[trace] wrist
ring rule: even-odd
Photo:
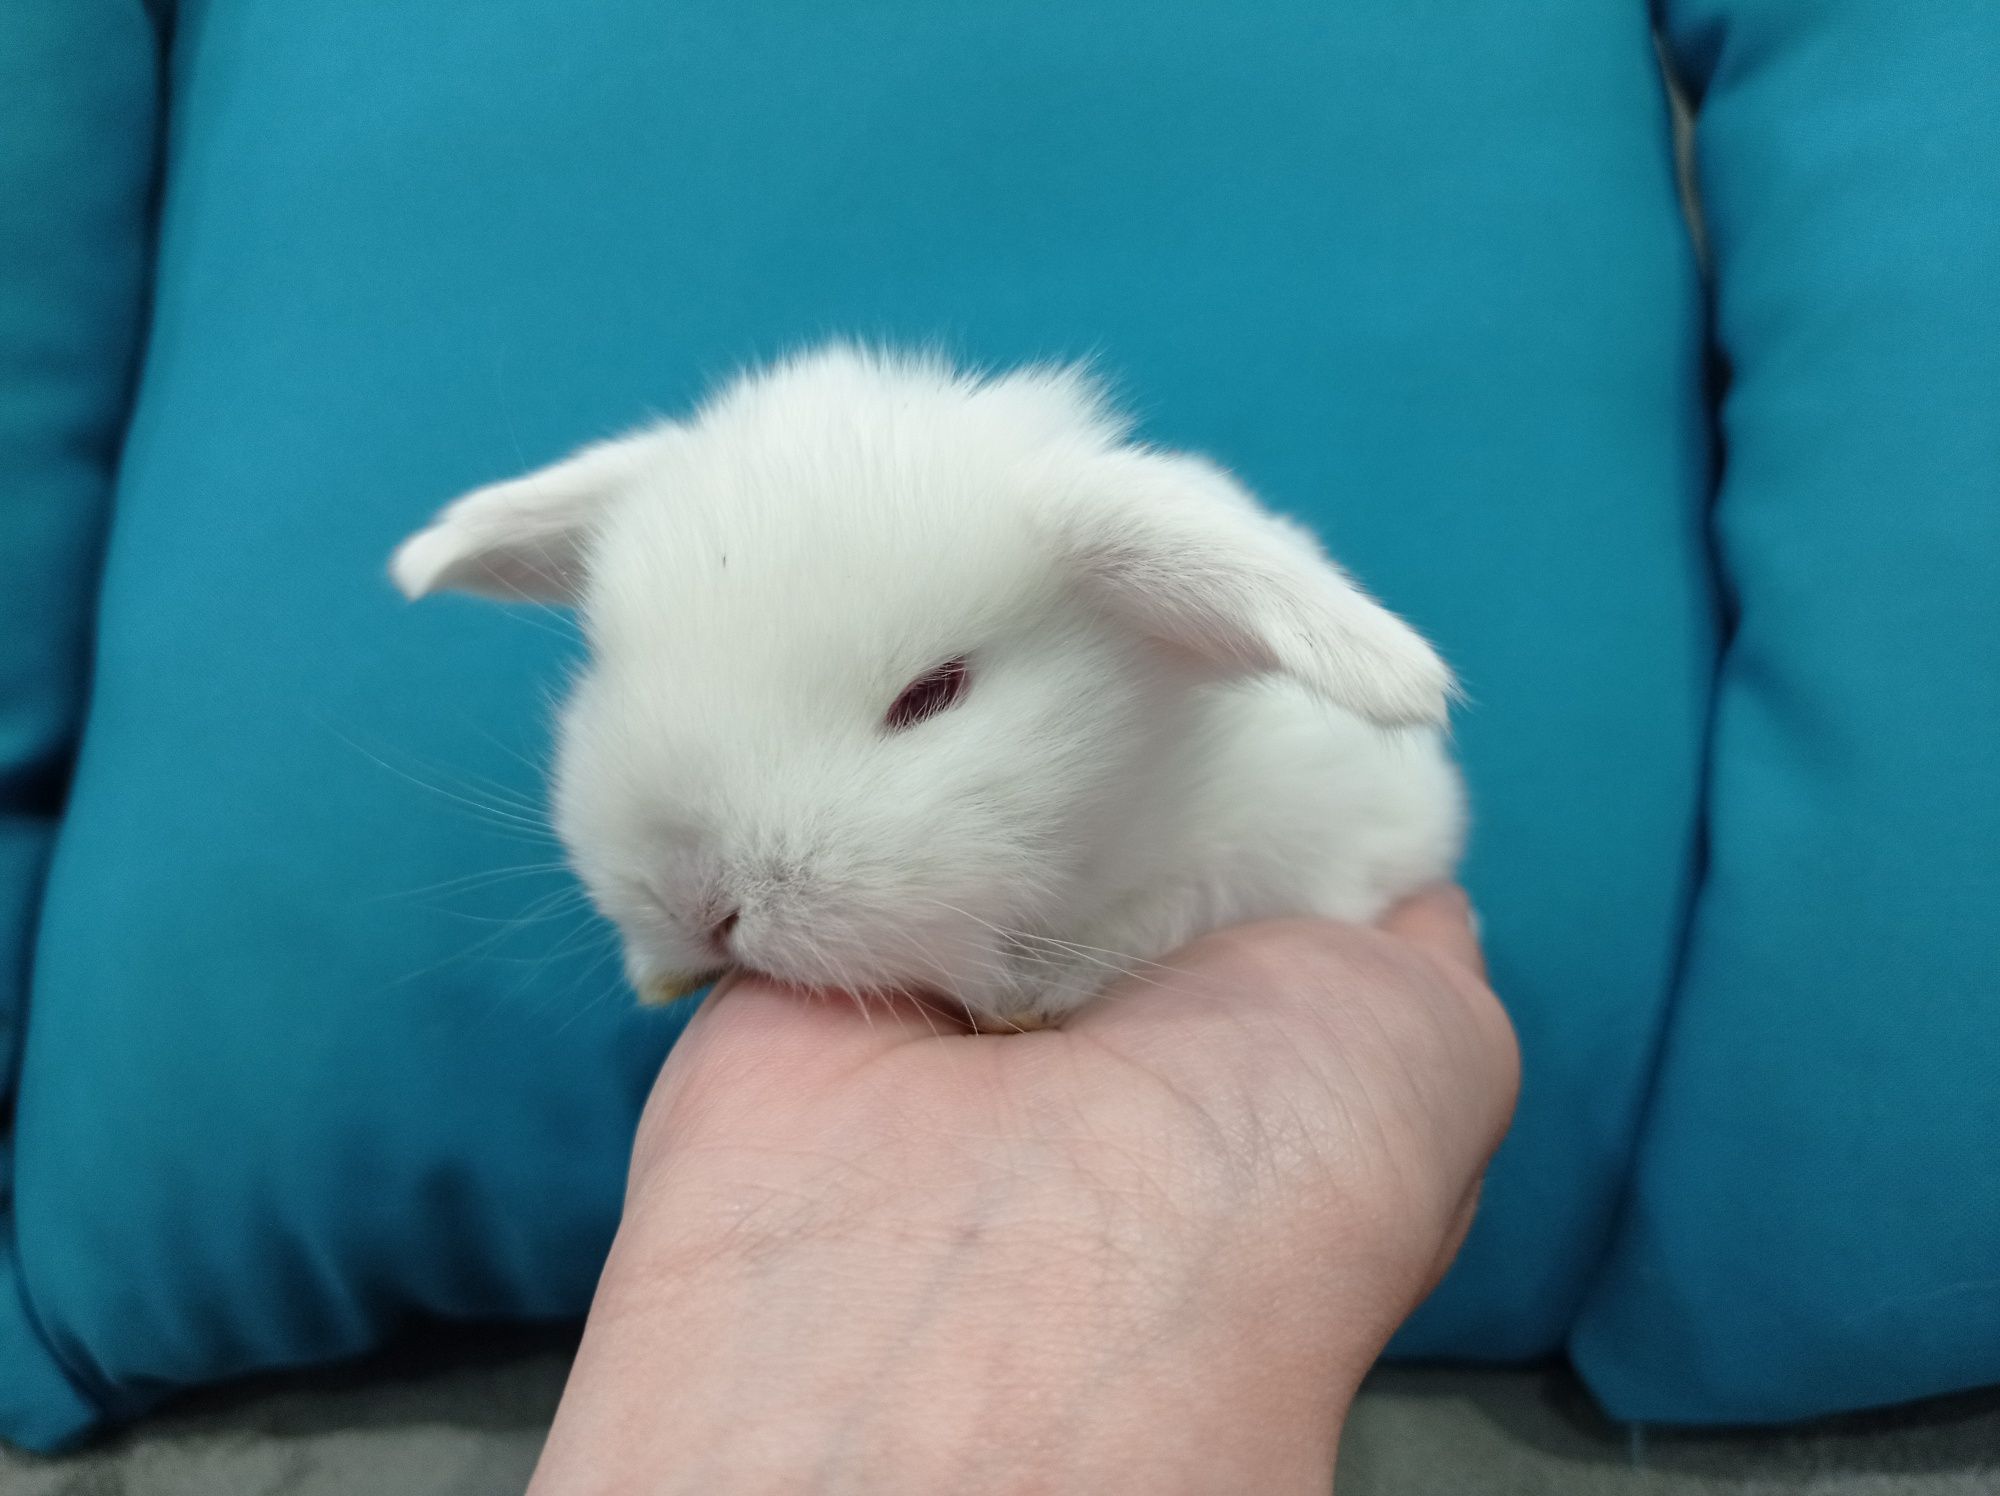
[[[1079,1219],[1073,1196],[1042,1202],[1010,1192],[1003,1203],[962,1176],[898,1182],[895,1208],[848,1209],[857,1191],[800,1179],[797,1188],[734,1195],[707,1167],[686,1178],[664,1163],[636,1185],[604,1282],[577,1375],[602,1383],[581,1403],[601,1410],[645,1378],[620,1373],[651,1356],[672,1362],[671,1398],[628,1411],[656,1456],[644,1482],[538,1486],[538,1491],[689,1490],[716,1496],[769,1492],[1090,1491],[1094,1496],[1326,1492],[1344,1404],[1374,1351],[1326,1333],[1331,1303],[1287,1304],[1253,1282],[1229,1281],[1230,1245],[1196,1223],[1149,1220],[1149,1204],[1117,1194]],[[591,1442],[635,1455],[631,1428]]]

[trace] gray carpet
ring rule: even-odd
[[[2000,1496],[2000,1390],[1793,1429],[1696,1433],[1620,1427],[1608,1424],[1567,1370],[1511,1371],[1394,1368],[1377,1374],[1357,1408],[1342,1451],[1341,1496],[1442,1496],[1446,1493],[1510,1496],[1904,1496]]]
[[[1511,1371],[1399,1368],[1377,1373],[1355,1413],[1343,1450],[1341,1496],[1947,1496],[2000,1494],[2000,1390],[1796,1430],[1730,1434],[1636,1433],[1607,1424],[1563,1369]],[[574,1340],[569,1331],[430,1333],[369,1364],[301,1376],[273,1378],[192,1396],[140,1426],[71,1456],[50,1461],[0,1452],[0,1494],[18,1496],[505,1496],[523,1490],[560,1389]]]

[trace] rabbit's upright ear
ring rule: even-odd
[[[587,447],[543,469],[471,491],[445,507],[428,526],[403,541],[390,560],[390,576],[407,597],[414,599],[439,591],[458,591],[504,601],[575,602],[579,590],[584,549],[606,503],[641,471],[661,439],[661,427]]]
[[[1126,446],[1096,455],[1051,497],[1057,525],[1076,575],[1107,609],[1150,636],[1227,671],[1279,673],[1295,679],[1326,701],[1386,727],[1443,723],[1456,689],[1451,672],[1423,637],[1361,590],[1330,560],[1307,532],[1264,509],[1232,475],[1201,457]]]

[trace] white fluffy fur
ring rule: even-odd
[[[577,605],[592,657],[562,715],[554,787],[557,828],[592,895],[623,931],[631,977],[645,994],[733,963],[803,985],[940,991],[989,1019],[1046,1019],[1075,1008],[1107,980],[1222,924],[1297,912],[1363,920],[1454,865],[1463,835],[1462,791],[1440,738],[1452,680],[1429,646],[1335,569],[1304,532],[1264,511],[1232,477],[1204,459],[1139,447],[1089,378],[1074,368],[1037,368],[981,379],[929,359],[832,346],[737,379],[684,422],[666,422],[461,499],[398,551],[391,572],[412,597],[443,587]],[[902,731],[886,731],[883,715],[908,681],[959,655],[970,660],[971,687],[959,706]],[[731,910],[741,915],[723,950],[708,933]]]

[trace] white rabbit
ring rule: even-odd
[[[1045,366],[979,378],[937,360],[834,345],[737,378],[697,410],[460,498],[397,550],[390,571],[409,597],[446,589],[577,606],[591,657],[561,715],[553,791],[556,827],[585,885],[624,936],[628,972],[641,995],[664,1001],[734,966],[804,986],[947,995],[988,1026],[1035,1027],[1073,1010],[1115,975],[1150,965],[1206,930],[1258,917],[1308,913],[1363,921],[1454,866],[1465,825],[1460,782],[1441,740],[1453,678],[1427,643],[1348,580],[1304,531],[1264,510],[1230,474],[1203,458],[1139,446],[1086,372]]]

